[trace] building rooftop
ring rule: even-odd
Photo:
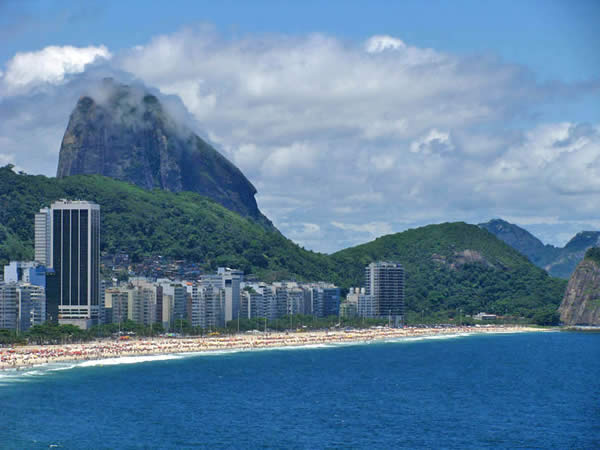
[[[51,204],[51,208],[56,209],[65,209],[75,207],[84,207],[94,209],[100,209],[100,206],[97,204],[89,201],[81,200],[72,200],[62,199],[57,201],[56,201]]]

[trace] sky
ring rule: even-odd
[[[307,248],[328,253],[409,228],[450,221],[477,223],[500,217],[524,227],[549,244],[564,245],[578,230],[600,230],[600,4],[599,1],[333,1],[326,2],[226,1],[62,1],[0,0],[0,165],[11,164],[28,173],[55,176],[62,137],[75,102],[106,76],[143,86],[184,110],[189,126],[237,165],[256,187],[259,207],[285,235]]]

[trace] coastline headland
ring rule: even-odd
[[[441,337],[454,335],[497,334],[550,331],[549,329],[521,326],[490,326],[477,327],[466,326],[456,327],[415,328],[411,327],[399,328],[380,328],[322,331],[315,331],[260,333],[250,333],[204,337],[158,338],[145,338],[125,340],[99,340],[85,343],[57,345],[34,345],[18,346],[0,349],[0,370],[22,368],[51,363],[111,359],[124,357],[175,354],[175,353],[255,350],[260,349],[335,344],[346,344],[425,337]]]

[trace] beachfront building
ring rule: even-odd
[[[358,316],[366,318],[376,318],[375,311],[375,304],[373,295],[368,295],[364,293],[359,294],[358,299],[357,308]]]
[[[350,303],[355,305],[356,310],[356,314],[360,317],[367,318],[375,318],[375,310],[373,296],[366,294],[366,290],[363,286],[363,288],[350,288],[348,295],[347,293],[346,303]]]
[[[17,319],[16,324],[18,332],[23,332],[28,330],[34,325],[42,324],[45,320],[45,304],[46,300],[45,293],[45,288],[27,283],[17,283],[16,288],[17,314]]]
[[[221,276],[222,280],[222,285],[225,290],[224,319],[226,323],[239,317],[240,313],[240,309],[241,293],[240,286],[243,281],[243,272],[239,270],[221,267],[217,270],[217,274]]]
[[[300,283],[293,281],[283,281],[270,284],[259,282],[243,282],[243,272],[221,267],[216,274],[205,274],[195,281],[175,281],[164,278],[153,281],[140,277],[130,278],[127,287],[116,289],[107,289],[103,292],[104,304],[103,313],[108,323],[129,320],[145,324],[159,322],[167,330],[172,330],[178,318],[186,320],[194,327],[213,329],[226,326],[228,322],[239,319],[262,318],[272,320],[291,315],[314,315],[319,317],[327,315],[339,315],[340,289],[329,283]],[[129,300],[115,299],[116,291],[128,290]]]
[[[46,291],[44,287],[33,284],[29,288],[30,294],[31,307],[30,314],[30,326],[41,325],[46,322]]]
[[[223,284],[223,279],[221,275],[208,274],[201,277],[202,293],[202,298],[204,299],[205,317],[205,324],[204,328],[212,329],[225,326],[226,322],[225,317],[225,311],[226,293]]]
[[[21,332],[27,331],[32,325],[41,324],[45,321],[45,290],[43,287],[21,282],[11,282],[9,283],[0,283],[0,328],[7,329],[12,329]]]
[[[199,283],[195,282],[187,282],[186,286],[188,297],[188,319],[192,327],[202,327],[203,322],[204,310],[204,303],[202,297],[201,287]]]
[[[97,204],[85,201],[75,201],[61,200],[51,204],[50,208],[41,209],[35,218],[35,232],[36,260],[54,270],[53,276],[47,277],[47,312],[49,320],[56,321],[63,324],[72,324],[85,329],[98,321],[100,292],[99,277],[100,253],[100,208]]]
[[[340,296],[340,289],[331,283],[319,282],[321,283],[312,283],[300,286],[306,291],[307,301],[304,314],[310,314],[316,317],[339,316]]]
[[[128,316],[129,302],[129,296],[127,290],[116,288],[108,288],[105,292],[105,302],[104,311],[106,323],[121,323],[127,320]]]
[[[358,293],[361,289],[356,289],[356,293],[354,288],[350,288],[349,292],[346,297],[345,301],[340,304],[340,317],[347,318],[352,318],[358,316]]]
[[[10,264],[4,266],[4,283],[17,282],[23,282],[30,283],[30,275],[31,269],[33,269],[38,265],[34,262],[26,261],[12,261],[8,263]]]
[[[35,214],[34,224],[35,232],[34,238],[35,248],[35,261],[40,264],[47,267],[51,267],[51,242],[52,244],[51,235],[51,213],[49,208],[44,208],[40,210],[40,212]]]
[[[340,317],[345,318],[353,318],[358,316],[357,309],[357,305],[346,301],[347,302],[342,302],[340,305]]]
[[[404,270],[401,264],[393,262],[374,262],[365,267],[365,294],[373,297],[373,307],[374,317],[383,318],[387,318],[396,326],[400,326],[404,319]]]
[[[323,286],[319,288],[322,293],[322,317],[337,316],[339,315],[340,297],[340,289],[336,287],[332,286]]]
[[[0,329],[10,329],[14,330],[17,329],[18,308],[17,297],[17,287],[16,283],[0,283]]]
[[[111,280],[100,280],[100,288],[99,309],[99,313],[98,324],[106,324],[111,323],[112,319],[107,317],[106,301],[105,294],[107,289],[111,288],[116,281],[116,278],[115,281]]]
[[[135,287],[130,290],[130,303],[131,307],[128,313],[128,319],[142,325],[148,326],[156,322],[156,299],[154,289],[143,287]]]
[[[242,294],[247,300],[249,310],[248,313],[248,318],[264,318],[273,319],[277,316],[275,315],[276,307],[276,298],[273,291],[273,287],[264,283],[246,283]]]
[[[171,329],[176,320],[183,320],[187,318],[187,291],[186,286],[179,282],[173,282],[167,279],[159,279],[156,283],[162,287],[163,303],[163,313],[162,322],[166,329]]]

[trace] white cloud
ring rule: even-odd
[[[367,233],[373,238],[392,233],[393,229],[390,223],[384,222],[374,222],[354,224],[345,223],[334,221],[330,223],[335,227],[344,230],[352,231],[362,233]]]
[[[262,164],[262,172],[267,176],[280,177],[285,176],[290,172],[301,171],[313,168],[317,154],[316,150],[305,143],[293,143],[293,145],[274,148],[266,158]]]
[[[4,166],[8,164],[13,164],[14,162],[14,155],[10,154],[4,154],[0,153],[0,166]],[[3,145],[5,139],[0,138],[0,145]]]
[[[371,158],[371,162],[375,170],[380,171],[384,171],[389,170],[394,168],[396,163],[396,157],[392,155],[388,154],[382,155],[376,155]]]
[[[434,222],[461,220],[476,223],[493,217],[546,218],[556,227],[545,231],[548,237],[568,223],[591,224],[599,208],[599,126],[570,123],[542,123],[536,114],[548,99],[559,105],[588,92],[586,87],[538,83],[526,68],[481,56],[466,57],[412,46],[397,37],[377,35],[357,45],[321,34],[301,36],[275,35],[226,38],[206,27],[156,37],[140,46],[113,55],[102,46],[56,52],[54,47],[17,55],[6,63],[0,83],[0,92],[11,93],[0,102],[0,152],[31,172],[55,174],[59,145],[71,111],[79,95],[90,90],[90,82],[112,72],[117,79],[136,80],[160,90],[166,100],[180,99],[193,117],[180,115],[203,136],[208,136],[226,156],[240,168],[257,188],[259,206],[287,236],[313,249],[331,251],[390,232]],[[35,97],[24,95],[42,84]],[[514,124],[533,123],[522,130]]]
[[[378,53],[387,50],[395,50],[405,48],[406,44],[401,40],[390,36],[384,35],[378,35],[374,36],[367,40],[366,45],[366,51],[370,53]]]
[[[409,149],[414,153],[421,152],[425,154],[438,153],[442,153],[453,150],[454,146],[449,134],[446,132],[441,132],[435,129],[431,129],[428,134],[412,142]]]
[[[36,85],[47,83],[58,83],[64,80],[66,75],[80,73],[85,70],[85,66],[100,58],[109,60],[111,54],[105,46],[74,47],[70,46],[50,46],[35,52],[22,52],[18,53],[6,63],[6,71],[4,75],[0,74],[4,92],[10,94],[21,92]]]

